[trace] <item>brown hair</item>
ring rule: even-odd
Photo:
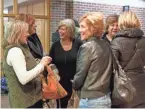
[[[93,35],[94,34],[96,36],[101,36],[102,35],[104,26],[103,21],[103,14],[100,12],[89,12],[85,14],[80,18],[79,22],[83,21],[84,19],[88,25],[93,27],[94,31]]]
[[[113,15],[109,15],[106,19],[105,24],[105,32],[108,32],[109,25],[114,24],[112,23],[118,22],[118,20],[119,16],[115,14],[111,14]]]
[[[21,14],[18,14],[15,18],[15,20],[20,20],[25,22],[28,23],[29,27],[29,34],[32,34],[31,28],[34,23],[35,25],[35,17],[34,19],[33,15],[20,13]]]

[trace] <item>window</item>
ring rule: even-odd
[[[39,37],[42,43],[44,51],[47,53],[48,53],[50,46],[50,18],[49,14],[50,8],[49,10],[50,0],[0,0],[0,9],[2,9],[2,11],[0,11],[0,21],[1,19],[0,28],[1,40],[3,39],[4,35],[4,24],[11,20],[14,20],[15,17],[18,13],[31,14],[36,18],[36,22],[37,28],[36,32],[38,32]],[[1,54],[3,52],[1,48]]]

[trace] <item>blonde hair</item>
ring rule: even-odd
[[[29,14],[25,14],[21,13],[22,14],[18,14],[15,18],[15,20],[20,20],[25,22],[28,23],[29,27],[29,34],[32,34],[33,32],[31,30],[33,24],[35,24],[35,20],[34,16]]]
[[[100,12],[89,12],[85,14],[80,18],[79,22],[84,21],[82,20],[86,20],[87,25],[92,26],[94,28],[94,32],[93,35],[98,36],[102,36],[103,31],[104,27],[103,18],[103,14]]]
[[[8,22],[5,27],[4,40],[4,41],[3,45],[6,41],[8,45],[20,44],[19,39],[20,41],[21,36],[23,35],[25,31],[28,31],[28,24],[25,22],[17,20],[18,21]]]
[[[73,20],[71,19],[66,19],[62,20],[59,22],[58,29],[60,29],[60,27],[65,26],[67,29],[70,35],[70,39],[73,40],[75,37],[75,32],[76,32],[75,28],[75,24]]]
[[[116,22],[118,22],[118,18],[119,16],[115,14],[114,14],[107,16],[105,24],[105,32],[108,32],[109,25],[111,25]]]
[[[122,13],[119,18],[118,24],[120,29],[123,30],[121,29],[132,28],[140,28],[140,22],[137,16],[134,12],[130,11],[126,11]]]

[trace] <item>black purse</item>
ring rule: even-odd
[[[134,86],[133,86],[131,81],[129,77],[128,77],[126,73],[123,69],[119,63],[117,58],[114,55],[114,60],[113,64],[114,68],[114,88],[112,94],[112,103],[113,105],[117,105],[131,102],[135,97],[136,95],[136,90]],[[132,57],[124,69],[127,68],[128,65],[131,61],[134,56],[135,53],[137,48],[137,44],[136,42],[136,47],[134,51],[134,53]]]

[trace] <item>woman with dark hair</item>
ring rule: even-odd
[[[119,30],[118,27],[118,15],[114,14],[113,15],[109,15],[106,19],[105,29],[105,33],[103,34],[102,39],[103,39],[109,43],[110,45],[110,43],[113,39],[115,35],[118,31]]]
[[[105,24],[105,31],[102,37],[103,41],[104,40],[110,45],[111,42],[114,38],[116,34],[119,30],[118,25],[118,18],[119,16],[115,14],[114,14],[107,16]],[[111,79],[111,83],[110,88],[112,92],[113,90],[113,86],[114,88],[113,83],[114,78],[113,80],[114,76],[114,75],[113,73]],[[113,105],[111,106],[114,108],[119,106]],[[112,98],[112,93],[111,95],[111,100]]]
[[[15,20],[20,20],[26,22],[29,26],[29,30],[28,31],[30,36],[28,37],[28,41],[27,42],[30,50],[35,59],[41,59],[43,56],[43,48],[40,40],[37,34],[36,35],[36,30],[35,19],[32,15],[28,14],[18,14],[15,18]]]

